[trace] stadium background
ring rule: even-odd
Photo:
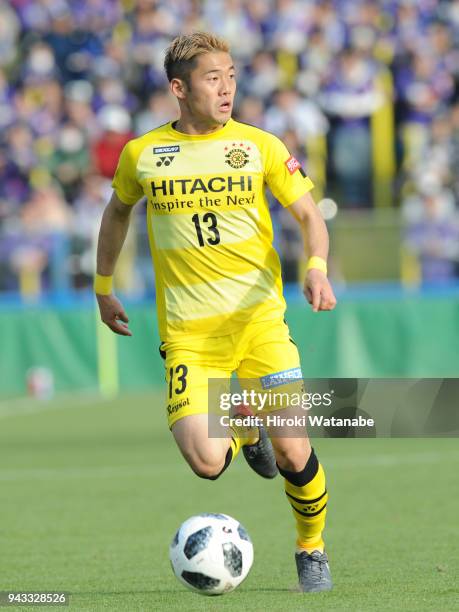
[[[289,306],[287,318],[302,355],[304,374],[311,377],[454,377],[458,376],[459,316],[459,1],[412,0],[351,1],[275,0],[125,0],[0,0],[0,477],[5,495],[2,549],[9,566],[2,574],[1,588],[65,588],[79,593],[80,609],[139,609],[180,609],[186,596],[172,580],[164,551],[178,522],[199,510],[225,511],[243,520],[254,538],[259,559],[247,588],[258,604],[237,593],[231,601],[257,609],[285,609],[283,596],[270,588],[271,554],[265,530],[286,509],[277,492],[250,478],[240,460],[223,481],[212,486],[190,477],[168,434],[160,387],[163,378],[154,311],[154,284],[141,203],[116,273],[116,287],[130,315],[133,338],[117,338],[99,323],[91,290],[97,231],[120,150],[127,140],[177,116],[162,70],[163,50],[175,35],[201,28],[213,31],[229,40],[239,76],[235,118],[275,132],[305,164],[331,235],[330,275],[340,302],[336,311],[313,316],[300,293],[304,267],[300,236],[289,215],[273,202],[273,217]],[[453,507],[445,505],[442,523],[435,526],[436,557],[427,560],[424,547],[437,498],[455,499],[450,480],[459,455],[451,440],[423,441],[322,441],[318,441],[335,492],[329,527],[338,577],[351,608],[454,609],[450,579],[453,559],[447,546],[453,527]],[[351,490],[360,487],[357,503],[368,509],[357,536],[344,528],[356,520]],[[274,546],[289,559],[291,534],[287,525],[272,535]],[[391,556],[416,566],[415,579],[394,571]],[[164,490],[180,475],[181,486],[170,509]],[[261,519],[256,512],[254,495],[261,495],[272,512]],[[231,486],[252,501],[244,509],[230,492]],[[331,598],[331,608],[341,605],[343,589]],[[364,562],[359,551],[364,541],[370,544]],[[358,566],[363,586],[347,568]],[[194,599],[186,600],[188,609],[200,609]],[[396,538],[401,529],[410,545]]]
[[[1,142],[0,155],[0,327],[3,339],[1,396],[22,396],[35,380],[60,391],[136,388],[159,384],[163,372],[156,353],[154,287],[142,204],[117,271],[116,284],[129,309],[136,335],[129,341],[111,338],[95,325],[91,291],[97,230],[120,150],[128,139],[176,117],[176,102],[170,98],[162,68],[163,50],[174,35],[204,27],[228,38],[238,69],[237,118],[277,133],[304,164],[316,184],[314,195],[328,220],[331,237],[330,274],[341,303],[334,314],[321,316],[313,325],[298,288],[304,269],[300,236],[289,214],[273,203],[273,216],[290,306],[288,320],[303,349],[304,369],[312,376],[456,376],[454,345],[458,335],[457,282],[459,268],[458,173],[459,166],[458,41],[459,33],[459,2],[373,2],[219,1],[123,2],[105,1],[17,0],[1,4],[2,47],[0,73]]]

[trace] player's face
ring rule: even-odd
[[[203,122],[222,124],[226,123],[231,116],[236,88],[235,71],[231,56],[225,52],[210,52],[198,56],[197,63],[190,76],[190,85],[186,92],[185,102],[190,115]]]

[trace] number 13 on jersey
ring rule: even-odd
[[[217,218],[215,214],[211,212],[206,212],[201,219],[199,214],[194,214],[191,219],[195,226],[199,246],[203,247],[207,245],[216,245],[220,243],[220,234],[217,225]]]

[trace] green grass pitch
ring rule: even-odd
[[[335,586],[331,593],[304,595],[292,591],[296,581],[293,553],[295,524],[279,478],[267,483],[250,471],[241,455],[218,482],[203,481],[194,476],[181,457],[168,430],[160,393],[123,396],[113,401],[72,399],[54,400],[48,404],[18,405],[15,416],[0,407],[0,590],[31,591],[63,590],[71,592],[70,609],[123,611],[204,610],[354,611],[393,610],[459,610],[458,580],[458,496],[459,451],[457,439],[393,440],[317,440],[314,445],[326,471],[330,496],[326,539]],[[208,599],[184,589],[172,575],[167,549],[177,527],[188,516],[205,511],[229,513],[244,523],[254,541],[255,559],[251,574],[235,593]]]

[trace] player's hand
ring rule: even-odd
[[[103,295],[95,294],[98,302],[101,319],[112,331],[120,335],[127,336],[133,336],[127,325],[129,320],[127,315],[121,303],[113,294],[107,295]]]
[[[318,269],[309,269],[306,275],[303,292],[306,298],[311,305],[313,312],[333,310],[337,302],[332,288],[326,275]]]

